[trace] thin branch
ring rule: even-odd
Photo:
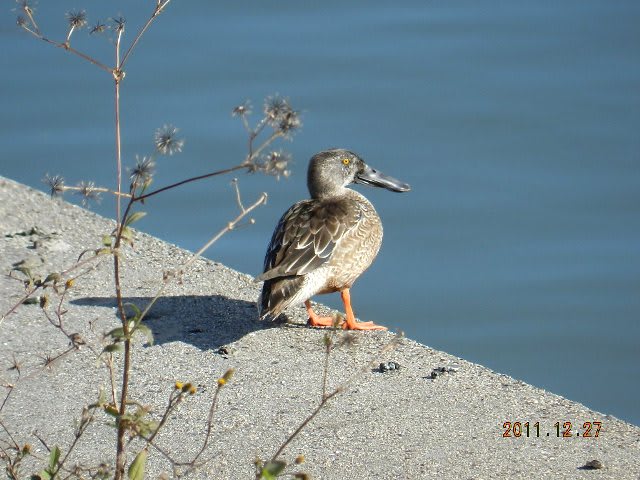
[[[245,208],[242,202],[241,197],[239,186],[239,183],[237,178],[232,179],[232,184],[235,190],[237,203],[241,212],[245,212]]]
[[[217,401],[222,385],[218,384],[217,388],[214,394],[211,405],[209,411],[207,423],[207,429],[204,441],[202,446],[200,450],[189,464],[194,465],[202,454],[206,449],[209,441],[211,437],[211,433],[213,425],[213,417],[217,403]]]
[[[247,159],[246,163],[249,164],[254,161],[261,151],[265,149],[268,146],[276,139],[284,136],[282,131],[278,130],[273,132],[271,136],[264,141],[258,148],[254,150],[250,150],[250,153]]]
[[[121,418],[126,412],[131,362],[131,345],[129,325],[123,303],[120,281],[120,255],[114,255],[114,280],[118,311],[122,325],[124,336],[124,363],[123,363],[119,413]],[[118,31],[115,49],[115,60],[116,68],[114,72],[115,94],[114,102],[115,106],[116,163],[117,173],[117,192],[121,193],[122,162],[121,157],[120,108],[120,82],[123,77],[122,72],[118,67],[120,63],[120,45],[123,32],[123,26]],[[126,428],[122,422],[118,422],[117,429],[116,466],[114,480],[123,479],[126,460],[126,446],[125,442]],[[117,233],[114,247],[117,251],[120,246],[124,226],[121,222],[121,198],[119,194],[116,198],[116,217]],[[133,196],[128,203],[127,210],[133,203]]]
[[[337,389],[329,394],[325,396],[316,408],[299,426],[286,440],[280,447],[273,456],[270,461],[271,462],[275,461],[285,449],[301,432],[320,412],[329,400],[343,391],[339,389]]]
[[[116,64],[119,70],[122,70],[129,57],[143,35],[153,22],[159,15],[168,4],[172,0],[167,0],[158,2],[152,14],[145,24],[140,30],[124,55],[121,62],[117,63]]]
[[[339,385],[329,394],[324,394],[318,406],[314,410],[285,441],[271,458],[270,462],[275,461],[282,453],[285,449],[304,429],[318,414],[333,397],[348,390],[352,385],[361,375],[369,370],[379,356],[396,347],[399,342],[403,338],[402,334],[398,334],[387,344],[364,366]]]
[[[78,442],[88,427],[94,420],[94,414],[95,408],[88,410],[91,411],[90,416],[86,419],[81,418],[80,423],[78,429],[75,433],[74,438],[66,453],[62,459],[58,464],[57,468],[55,472],[56,473],[63,469],[65,463],[75,448]],[[84,409],[83,414],[84,416]]]
[[[0,405],[0,413],[8,401],[16,385],[8,383],[4,385],[1,385],[9,390],[8,391],[4,399]]]
[[[245,164],[235,166],[221,170],[198,176],[189,178],[164,187],[158,189],[145,194],[140,196],[134,197],[134,201],[141,201],[167,190],[195,181],[219,175],[230,173],[239,170],[249,167]]]
[[[108,353],[108,360],[105,360],[105,364],[106,364],[109,371],[109,375],[111,387],[111,391],[112,401],[113,405],[116,405],[116,396],[115,375],[113,365],[113,353]]]
[[[67,51],[73,54],[111,74],[113,74],[113,69],[105,65],[99,61],[88,55],[72,47],[67,43],[63,43],[52,40],[42,35],[34,22],[34,26],[37,30],[35,31],[25,26],[22,27],[23,29],[37,38],[49,44]],[[34,21],[30,17],[30,20]]]
[[[0,317],[0,326],[1,326],[5,318],[12,314],[13,312],[38,290],[44,286],[39,284],[38,286],[34,286],[17,302],[5,313]]]
[[[222,229],[215,235],[203,246],[196,252],[192,255],[190,259],[181,266],[180,271],[181,271],[187,268],[209,248],[225,234],[234,229],[237,224],[246,216],[259,206],[265,203],[267,198],[267,193],[262,193],[258,200],[248,207],[233,220],[228,223],[226,227]],[[162,295],[172,276],[166,275],[161,286],[152,300],[147,305],[140,315],[140,320],[146,317],[149,311],[161,295]]]
[[[124,198],[131,198],[132,195],[130,193],[120,192],[115,191],[105,187],[92,187],[90,192],[107,193],[111,194],[115,196],[120,196]],[[85,187],[71,186],[64,185],[59,190],[66,191],[73,191],[77,192],[82,191],[86,189]]]
[[[247,162],[254,158],[253,145],[254,140],[256,139],[267,124],[267,118],[265,117],[260,120],[260,121],[254,130],[249,129],[248,147],[248,151]],[[244,125],[247,125],[246,121]]]
[[[36,22],[34,17],[32,8],[27,5],[24,5],[23,10],[24,12],[28,17],[31,23],[35,28],[37,33],[37,35],[42,36],[38,25]]]
[[[13,444],[13,445],[19,452],[20,448],[18,444],[8,429],[2,421],[1,417],[0,419],[0,425],[7,435]]]
[[[121,187],[122,177],[121,141],[120,120],[120,82],[123,78],[122,71],[118,68],[113,71],[115,93],[114,91],[115,114],[115,125],[116,159],[117,179],[116,214],[116,222],[119,227],[121,220],[121,199],[120,195],[122,191]],[[120,44],[123,32],[123,28],[118,28],[115,50],[115,63],[117,67],[119,65],[120,51]]]
[[[145,438],[147,445],[151,444],[157,435],[168,419],[170,414],[181,401],[183,394],[184,393],[180,391],[174,390],[170,395],[169,402],[161,419],[153,433],[147,438]],[[178,392],[176,396],[173,395],[176,391]]]
[[[175,466],[180,464],[178,463],[180,462],[175,461],[168,452],[158,445],[152,440],[147,439],[147,438],[140,434],[140,438],[148,442],[146,443],[151,446],[156,450],[169,461],[174,468],[175,470]]]
[[[38,285],[33,285],[24,296],[19,299],[11,308],[0,317],[0,324],[1,326],[5,318],[14,313],[16,309],[35,293],[39,290],[46,288],[49,284],[42,283]],[[96,256],[90,257],[84,260],[78,260],[77,263],[66,270],[60,272],[60,278],[63,279],[74,271],[95,260],[100,257],[97,254]],[[95,265],[85,272],[77,275],[76,277],[86,274],[99,266]]]
[[[46,442],[40,435],[37,431],[34,431],[32,434],[37,438],[47,451],[47,452],[51,452],[51,450],[47,443]]]

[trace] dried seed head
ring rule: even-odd
[[[135,183],[145,183],[150,180],[153,176],[155,167],[155,162],[152,157],[145,156],[139,157],[141,156],[136,155],[136,166],[130,169],[130,179]]]
[[[82,11],[71,11],[66,14],[67,19],[70,27],[74,29],[80,29],[87,25],[86,13],[83,9]]]
[[[63,194],[64,190],[64,178],[58,175],[52,177],[47,173],[42,181],[49,186],[50,191],[50,195],[53,197]]]
[[[18,11],[23,11],[24,13],[28,15],[32,15],[35,11],[35,4],[28,0],[16,0],[17,6],[14,10],[15,11],[20,10]]]
[[[23,27],[27,26],[27,21],[22,15],[18,15],[16,19],[16,23],[19,27]]]
[[[264,112],[266,121],[272,128],[288,137],[296,130],[300,128],[302,124],[300,117],[300,113],[292,108],[288,99],[279,95],[275,95],[266,98],[264,106]]]
[[[287,98],[283,97],[278,94],[265,98],[264,109],[264,113],[268,123],[276,128],[283,117],[287,114],[292,111],[292,109]]]
[[[156,130],[154,137],[156,149],[161,155],[172,155],[181,152],[184,145],[184,140],[176,138],[177,133],[179,130],[175,127],[171,125],[164,125],[164,126]]]
[[[114,18],[112,19],[113,25],[113,29],[117,32],[119,33],[124,32],[126,21],[125,17],[119,16],[121,17]]]
[[[94,200],[99,203],[101,199],[99,191],[95,188],[95,183],[91,181],[90,182],[82,181],[77,186],[77,194],[83,196],[82,203],[85,207],[90,200]]]
[[[283,115],[278,125],[278,130],[282,132],[287,137],[291,136],[295,131],[299,129],[302,125],[299,112],[292,110]]]
[[[95,25],[92,28],[89,33],[92,34],[98,34],[102,33],[108,29],[107,25],[99,21],[97,21]]]
[[[281,151],[273,151],[263,156],[255,163],[255,170],[259,171],[268,175],[274,176],[278,179],[283,175],[286,179],[291,173],[288,166],[291,161],[291,156],[289,153]]]
[[[242,117],[252,114],[252,106],[249,100],[245,100],[243,103],[233,108],[232,112],[232,116],[237,117],[235,116]]]

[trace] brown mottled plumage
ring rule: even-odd
[[[281,218],[274,232],[265,257],[264,272],[255,281],[265,281],[259,302],[260,318],[276,318],[292,303],[305,302],[310,319],[310,324],[316,326],[331,326],[333,319],[319,317],[312,311],[309,299],[313,295],[340,291],[345,304],[346,314],[345,329],[384,329],[370,322],[356,322],[350,304],[349,289],[357,278],[371,265],[380,248],[383,230],[380,219],[372,204],[362,195],[346,187],[352,183],[363,183],[401,192],[408,191],[410,186],[368,167],[355,153],[342,149],[319,152],[310,161],[307,181],[311,199],[301,201],[293,205]]]

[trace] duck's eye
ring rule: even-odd
[[[342,161],[342,163],[346,166],[350,164],[350,159],[346,158],[343,158]]]

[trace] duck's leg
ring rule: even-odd
[[[308,325],[316,327],[331,327],[336,326],[334,317],[322,317],[316,314],[312,309],[310,300],[305,301],[305,305],[309,319],[308,321]]]
[[[345,289],[341,291],[341,296],[344,304],[346,316],[346,322],[342,325],[344,329],[353,330],[387,330],[387,328],[383,326],[374,324],[373,322],[357,322],[351,306],[349,288],[345,288]]]

